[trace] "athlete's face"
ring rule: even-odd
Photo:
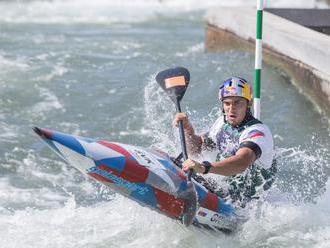
[[[222,101],[223,107],[226,117],[227,122],[233,126],[236,126],[240,124],[244,119],[247,112],[248,105],[248,101],[241,97],[234,96],[230,97],[227,97]]]

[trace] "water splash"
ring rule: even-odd
[[[311,141],[309,149],[299,147],[287,148],[281,148],[277,149],[279,166],[278,179],[276,183],[277,187],[283,192],[290,193],[292,200],[300,202],[315,202],[319,196],[321,196],[326,190],[326,185],[329,175],[329,163],[330,159],[329,154],[329,148]]]
[[[177,153],[176,143],[172,141],[177,139],[173,132],[171,121],[174,115],[175,107],[173,103],[166,94],[159,86],[155,81],[155,75],[151,75],[146,86],[144,90],[145,122],[146,127],[151,130],[150,135],[150,139],[152,139],[152,143],[159,147],[159,148],[174,154]]]
[[[2,9],[7,9],[2,14],[0,18],[0,22],[9,23],[41,23],[45,24],[64,23],[69,23],[73,24],[86,23],[104,24],[113,23],[134,23],[152,19],[156,17],[160,14],[172,16],[171,15],[189,11],[204,10],[211,7],[218,6],[246,6],[253,7],[257,4],[255,0],[206,0],[202,1],[196,0],[128,0],[124,1],[108,0],[96,0],[92,1],[86,0],[78,0],[30,1],[19,1],[1,1],[0,5]],[[266,1],[264,6],[271,7],[307,7],[311,8],[320,7],[326,8],[327,4],[312,0],[306,0],[286,1],[283,0],[279,1]]]

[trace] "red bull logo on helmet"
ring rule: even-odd
[[[250,85],[244,79],[236,77],[232,77],[224,81],[222,85],[219,90],[219,99],[222,100],[226,97],[231,96],[237,96],[242,97],[248,100],[250,102],[252,98],[251,89]]]
[[[227,96],[237,96],[238,94],[239,89],[236,88],[238,87],[231,86],[227,86],[224,90],[224,95]]]

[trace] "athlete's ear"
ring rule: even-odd
[[[251,99],[248,103],[247,112],[249,112],[252,116],[253,114],[253,100]]]
[[[252,98],[249,102],[248,100],[248,107],[250,107],[250,109],[253,105],[253,100]]]

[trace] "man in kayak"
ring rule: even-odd
[[[192,168],[196,173],[205,174],[210,173],[219,174],[225,176],[228,183],[228,189],[219,191],[220,195],[242,206],[248,201],[254,198],[258,198],[261,192],[269,189],[273,182],[276,171],[276,164],[274,158],[274,147],[272,134],[267,126],[253,116],[251,112],[252,98],[251,88],[247,81],[242,78],[236,77],[231,77],[223,82],[219,90],[219,97],[223,114],[213,125],[209,131],[201,135],[196,135],[194,129],[189,121],[186,113],[177,113],[173,121],[173,126],[178,126],[179,121],[182,120],[186,138],[188,153],[194,157],[206,150],[217,150],[217,155],[215,161],[207,161],[199,162],[193,159],[189,159],[183,162],[183,170],[187,171]]]

